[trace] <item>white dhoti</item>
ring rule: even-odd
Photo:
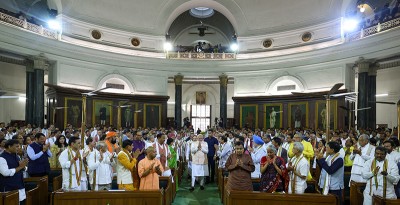
[[[204,176],[209,176],[208,165],[206,164],[192,164],[192,187],[194,187],[195,181],[197,176],[197,180],[201,183],[200,184],[202,187],[204,184]]]

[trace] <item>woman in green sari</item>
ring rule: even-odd
[[[176,183],[176,190],[178,190],[178,175],[174,175],[174,174],[177,170],[177,148],[174,143],[175,140],[171,138],[168,138],[167,141],[168,148],[170,152],[171,157],[168,160],[168,166],[171,170],[172,174],[172,176],[177,176],[174,178],[174,182]]]

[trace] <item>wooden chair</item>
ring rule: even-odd
[[[363,192],[365,188],[366,184],[367,183],[359,183],[352,181],[350,183],[350,205],[362,205],[363,203]]]
[[[14,191],[6,192],[1,192],[0,205],[19,205],[19,194],[18,190]]]
[[[372,198],[373,205],[400,205],[400,199],[383,199],[383,197],[374,195]]]

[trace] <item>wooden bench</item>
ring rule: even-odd
[[[400,205],[400,199],[383,199],[383,197],[373,195],[375,196],[372,197],[373,203],[371,204],[376,205]]]
[[[160,189],[163,189],[163,204],[166,205],[170,205],[172,202],[172,193],[173,195],[172,188],[172,182],[170,177],[160,177],[159,179],[159,183]]]
[[[24,179],[25,187],[28,188],[26,195],[27,195],[27,205],[33,204],[31,205],[42,204],[48,204],[48,178],[49,177],[45,176],[43,177],[34,177],[26,178]]]
[[[250,192],[252,191],[236,191],[232,190],[226,192],[227,198],[226,205],[239,205],[260,204],[264,204],[268,201],[268,205],[284,205],[288,204],[305,205],[336,205],[338,201],[337,197],[335,195],[327,194],[329,195],[311,194],[307,193],[303,194],[291,194],[269,193],[264,193],[256,191]]]
[[[6,192],[1,192],[0,205],[19,205],[19,194],[18,190],[14,191]]]
[[[350,205],[362,205],[363,203],[363,192],[365,188],[366,184],[367,183],[359,183],[352,181],[350,183]]]
[[[96,205],[100,204],[107,205],[107,204],[114,205],[141,204],[139,205],[163,205],[163,195],[162,191],[97,191],[75,192],[63,192],[61,189],[52,193],[51,205]]]

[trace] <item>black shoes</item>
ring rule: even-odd
[[[200,186],[200,189],[203,190],[204,190],[204,186]]]
[[[192,187],[188,189],[190,190],[188,191],[193,192],[194,191],[194,187]]]

